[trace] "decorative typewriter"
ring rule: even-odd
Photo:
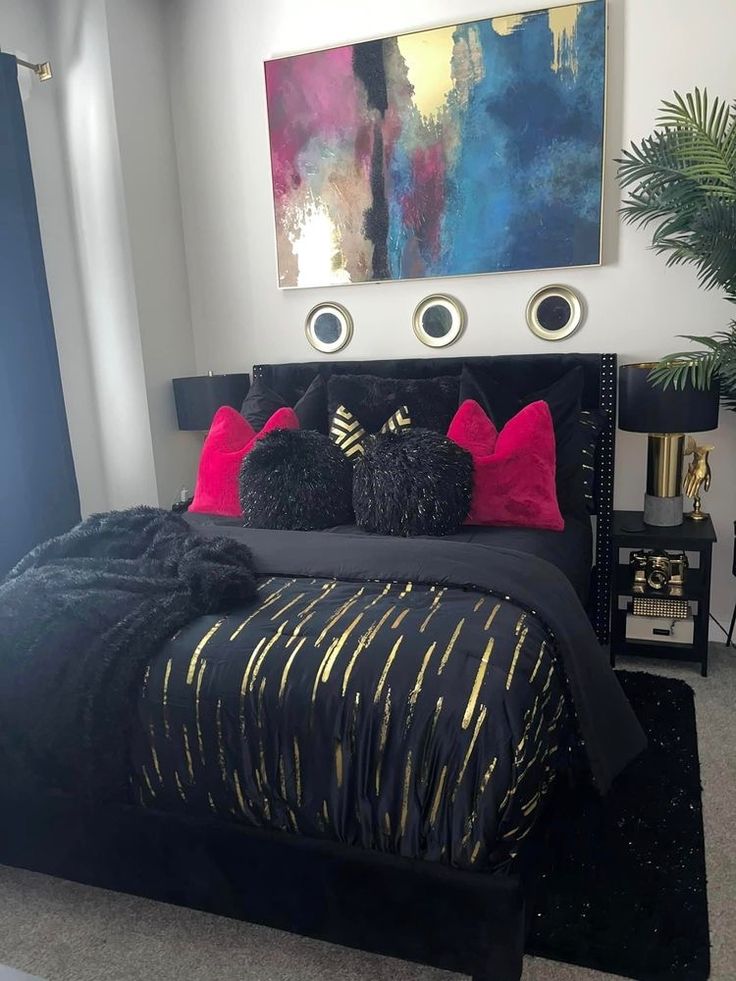
[[[651,550],[639,550],[630,552],[630,564],[633,574],[633,591],[642,593],[651,590],[675,596],[682,594],[688,567],[688,561],[685,552],[673,553]]]

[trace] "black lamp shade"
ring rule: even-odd
[[[173,384],[179,430],[208,431],[215,412],[222,406],[226,405],[240,410],[243,400],[249,389],[250,379],[247,373],[197,376],[173,379]]]
[[[716,381],[709,390],[694,389],[689,382],[681,389],[670,386],[666,389],[652,384],[648,376],[656,363],[622,365],[619,370],[619,428],[626,431],[645,433],[692,433],[715,429],[718,425],[719,387]]]

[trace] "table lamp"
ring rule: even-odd
[[[699,432],[715,429],[718,424],[719,388],[716,382],[707,390],[696,389],[688,382],[681,388],[655,386],[649,379],[650,372],[658,362],[621,365],[619,372],[619,429],[648,434],[647,479],[643,519],[645,524],[663,527],[681,525],[683,518],[682,478],[683,452],[686,433]]]
[[[248,373],[223,374],[215,375],[211,372],[206,375],[173,379],[173,384],[179,430],[204,431],[209,430],[212,419],[218,408],[227,405],[240,410],[243,400],[249,389],[250,379]]]

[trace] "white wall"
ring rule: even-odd
[[[118,139],[146,387],[151,437],[159,501],[169,506],[184,485],[192,489],[201,441],[195,434],[178,431],[171,379],[196,373],[177,167],[165,51],[162,6],[157,0],[113,0],[107,4],[108,32]]]
[[[47,4],[54,78],[62,136],[67,163],[72,216],[86,321],[86,349],[95,396],[95,415],[100,433],[101,458],[99,466],[106,492],[105,506],[111,508],[143,503],[170,505],[183,484],[191,485],[198,447],[191,435],[177,432],[170,379],[195,370],[168,86],[163,67],[162,26],[158,1],[50,0]],[[77,459],[86,465],[84,452]]]
[[[105,0],[70,0],[63,4],[50,3],[54,41],[52,58],[68,163],[76,238],[88,329],[88,347],[95,387],[108,506],[120,507],[133,502],[153,503],[157,501],[155,474],[129,236],[113,95]]]
[[[736,34],[736,5],[730,0],[708,0],[708,16],[694,16],[691,0],[609,0],[609,45],[604,264],[599,268],[289,291],[277,290],[266,114],[262,61],[270,57],[371,37],[538,7],[534,0],[455,0],[376,0],[369,4],[346,4],[340,0],[271,0],[245,4],[238,0],[168,0],[169,63],[197,365],[199,370],[238,371],[258,362],[317,360],[302,331],[305,314],[316,301],[330,297],[350,307],[357,331],[343,358],[417,357],[430,353],[414,339],[410,324],[412,310],[422,296],[441,289],[456,294],[467,308],[469,320],[465,336],[447,353],[453,356],[561,350],[618,352],[621,361],[651,359],[682,345],[676,334],[713,332],[726,324],[732,312],[717,295],[700,292],[690,269],[669,270],[649,249],[647,233],[620,226],[617,214],[620,198],[611,162],[622,145],[651,131],[659,102],[673,91],[707,86],[710,92],[733,100],[733,38]],[[736,589],[730,571],[736,484],[736,415],[723,411],[721,428],[713,437],[714,486],[705,502],[714,517],[721,542],[716,551],[713,611],[721,619],[729,617]],[[560,280],[579,288],[589,305],[588,322],[576,336],[554,346],[534,338],[524,325],[524,306],[537,287]],[[641,507],[645,464],[645,438],[619,433],[616,506]]]

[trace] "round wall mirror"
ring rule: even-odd
[[[450,345],[459,338],[465,326],[467,313],[457,299],[445,294],[434,294],[423,299],[415,309],[413,317],[413,330],[418,339],[427,346],[438,348]]]
[[[558,341],[570,336],[582,323],[584,315],[584,304],[581,296],[573,289],[560,285],[552,285],[539,290],[529,300],[526,310],[526,320],[531,331],[537,336],[545,340]]]
[[[315,349],[323,353],[334,353],[345,347],[350,341],[353,331],[353,321],[348,309],[337,303],[319,303],[307,315],[305,326],[306,335],[309,342]]]

